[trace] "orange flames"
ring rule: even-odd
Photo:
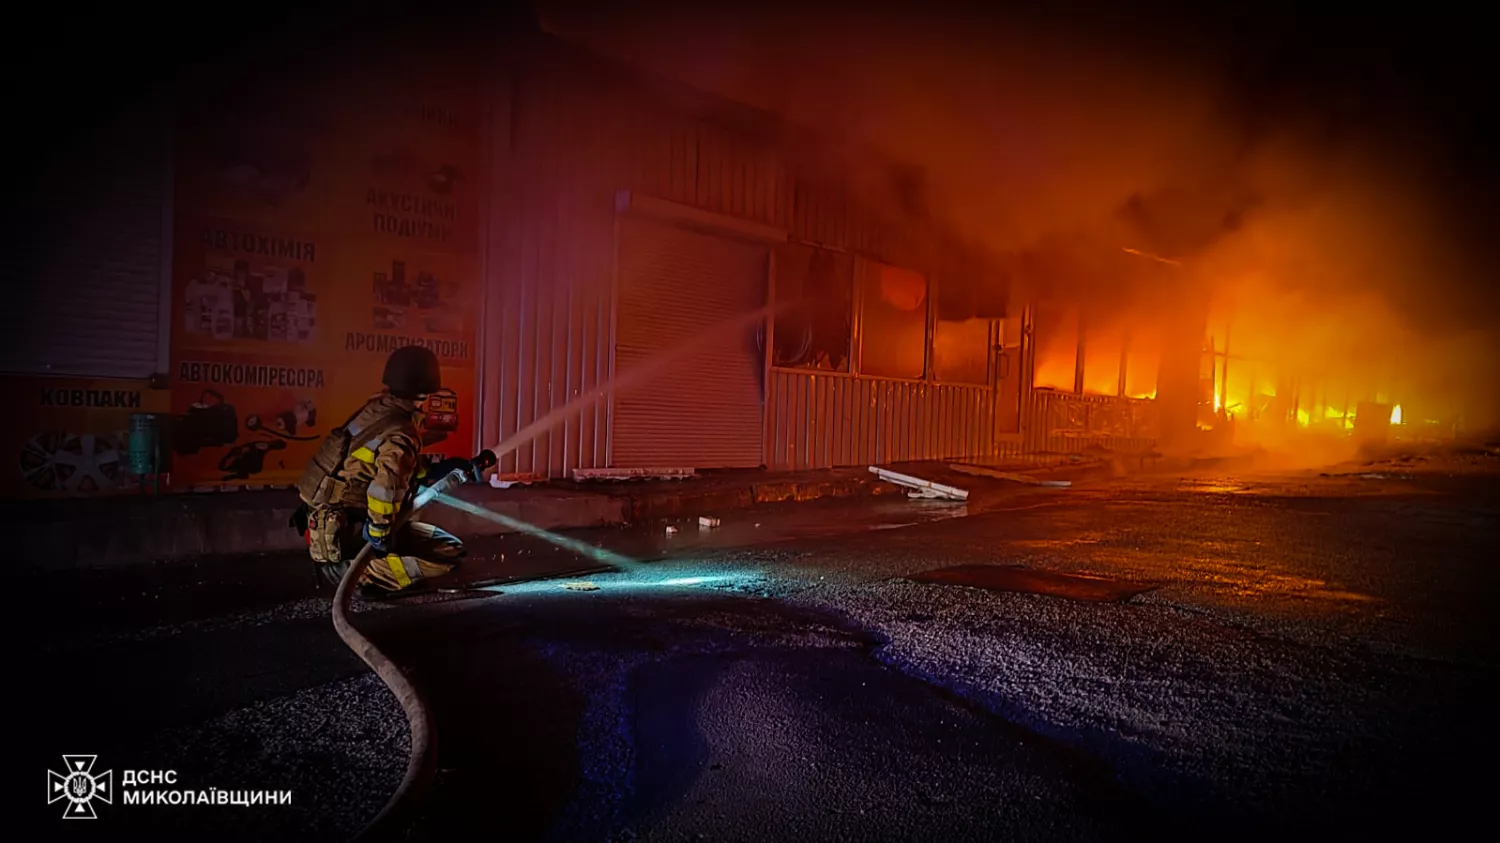
[[[1111,321],[1099,321],[1085,328],[1083,339],[1083,367],[1082,390],[1087,395],[1120,396],[1122,363],[1124,370],[1124,396],[1147,400],[1156,396],[1160,360],[1160,346],[1157,329],[1139,316],[1122,316]],[[1078,310],[1073,308],[1039,319],[1036,332],[1037,342],[1034,381],[1036,387],[1070,392],[1074,390],[1079,347]]]

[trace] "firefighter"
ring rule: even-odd
[[[297,485],[302,502],[292,523],[304,536],[317,572],[336,586],[367,541],[373,554],[359,585],[364,596],[377,597],[404,590],[451,571],[466,553],[460,539],[433,525],[411,520],[392,532],[398,515],[410,504],[417,490],[460,468],[473,481],[494,461],[487,451],[476,460],[450,458],[429,466],[419,451],[435,434],[427,428],[426,401],[442,391],[439,360],[428,348],[408,345],[393,352],[386,362],[383,379],[385,389],[374,396],[342,426],[329,433]]]

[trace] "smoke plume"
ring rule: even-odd
[[[1500,422],[1494,287],[1485,249],[1487,208],[1474,204],[1485,174],[1468,165],[1459,122],[1476,93],[1462,71],[1422,80],[1408,74],[1412,51],[1426,48],[1417,20],[1402,21],[1406,39],[1394,41],[1373,15],[1341,29],[1299,33],[1267,9],[1244,19],[1156,15],[1135,3],[1127,14],[919,11],[693,4],[669,0],[615,7],[575,0],[547,0],[538,6],[543,25],[555,34],[872,148],[909,166],[875,177],[895,219],[938,219],[997,252],[1029,255],[1047,265],[1098,266],[1093,256],[1128,249],[1171,260],[1215,292],[1217,315],[1233,312],[1231,350],[1392,401],[1416,401],[1432,419],[1481,426]],[[1117,270],[1038,273],[1050,295],[1082,301],[1119,300],[1171,305],[1149,279]],[[1441,47],[1459,54],[1466,48],[1449,32]]]

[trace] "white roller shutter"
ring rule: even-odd
[[[615,369],[620,374],[642,365],[662,365],[663,353],[694,338],[712,326],[765,305],[769,250],[763,245],[698,232],[647,219],[625,217],[621,219],[615,357]],[[752,326],[699,346],[687,359],[668,361],[662,372],[638,389],[622,393],[613,400],[611,466],[625,468],[658,467],[728,468],[762,465],[763,358],[756,350]]]
[[[90,138],[85,151],[51,167],[36,189],[37,212],[21,222],[17,276],[7,286],[9,302],[0,312],[0,329],[5,337],[2,370],[14,374],[141,378],[157,372],[166,320],[162,317],[166,215],[171,187],[168,160],[168,125],[163,112],[143,108],[129,117],[111,121]]]

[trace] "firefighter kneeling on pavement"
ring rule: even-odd
[[[452,571],[466,553],[459,538],[431,524],[414,521],[395,526],[401,512],[410,506],[417,491],[458,469],[474,482],[495,460],[488,450],[473,460],[452,457],[429,465],[420,452],[423,446],[441,440],[454,405],[451,391],[442,388],[439,361],[433,352],[418,345],[398,349],[387,359],[383,380],[386,389],[372,398],[343,425],[330,433],[297,484],[302,501],[292,524],[305,538],[316,569],[327,581],[337,586],[366,542],[371,545],[371,559],[359,583],[363,596],[376,597],[402,591]],[[431,402],[447,399],[447,412],[433,414]]]

